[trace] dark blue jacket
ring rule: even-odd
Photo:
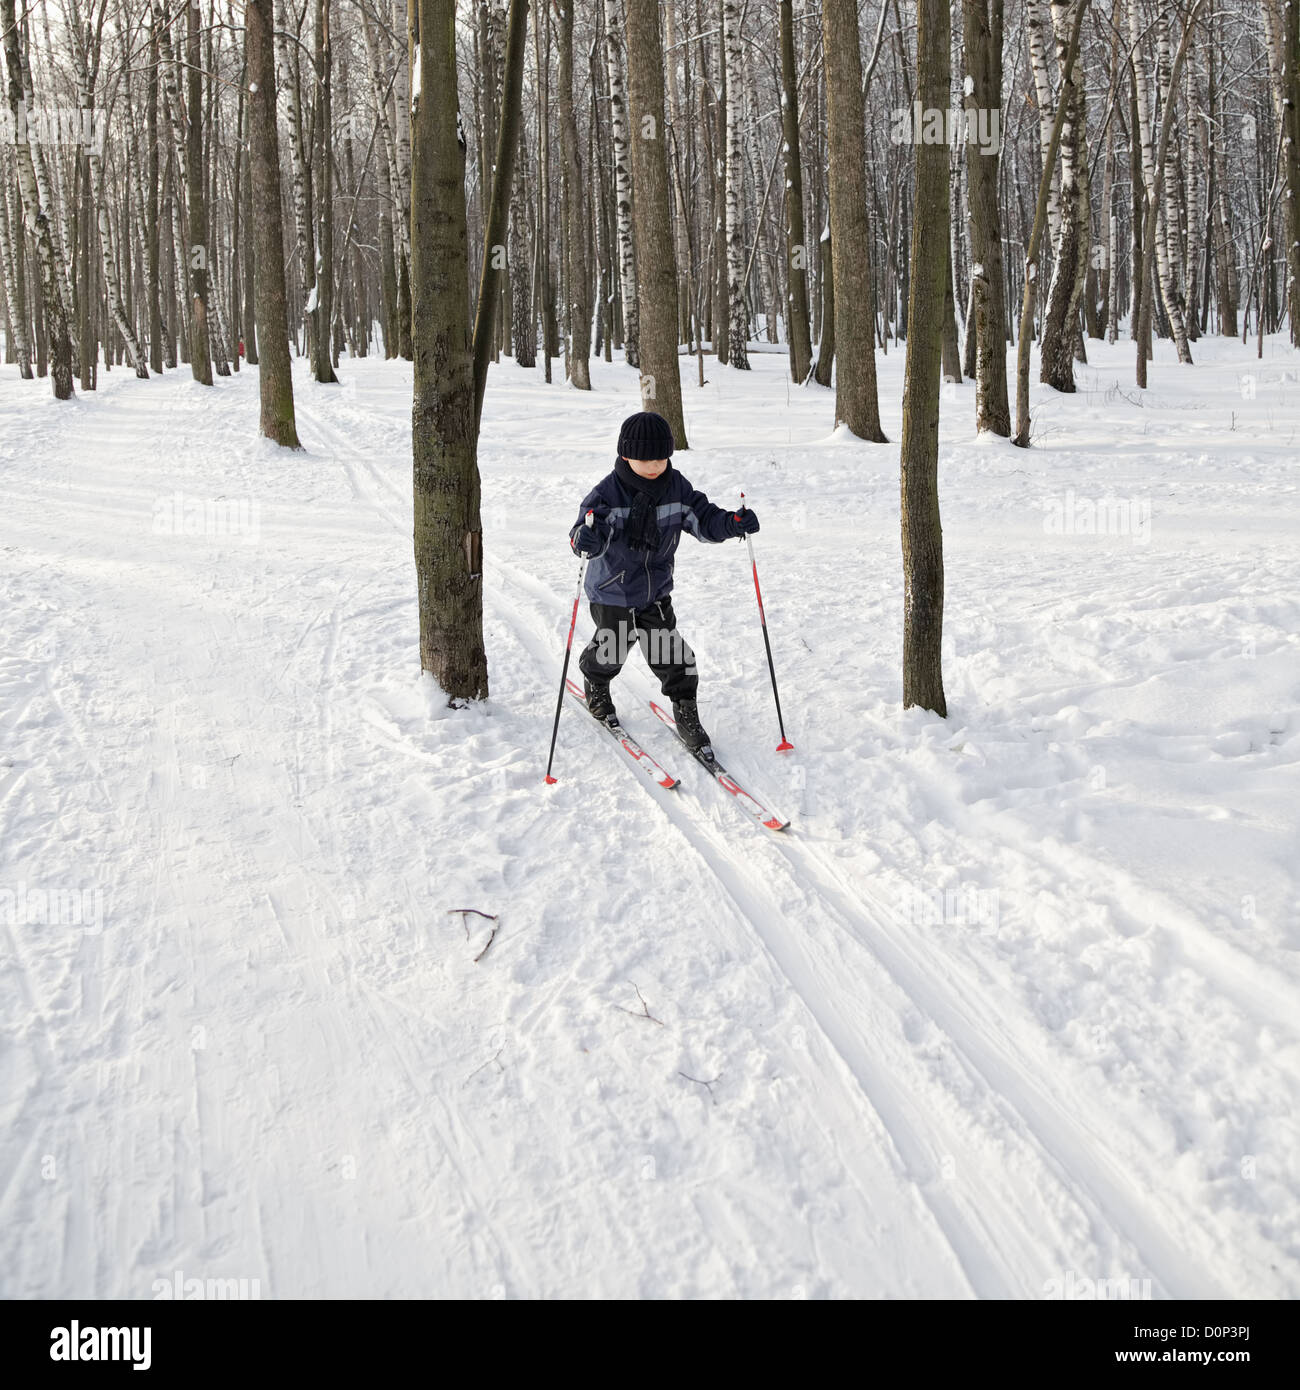
[[[592,602],[639,609],[656,603],[672,592],[675,555],[683,529],[702,542],[717,543],[737,535],[731,513],[712,503],[670,464],[668,486],[655,512],[661,538],[658,548],[652,551],[632,550],[624,538],[624,528],[633,499],[632,493],[614,471],[606,476],[584,497],[577,522],[570,532],[570,547],[589,510],[611,527],[607,548],[591,558],[586,570],[585,593]]]

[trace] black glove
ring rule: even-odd
[[[750,508],[742,508],[742,510],[731,515],[730,520],[731,534],[736,537],[757,533],[760,528],[756,514]]]
[[[583,524],[576,528],[571,537],[571,546],[577,556],[589,558],[603,552],[607,546],[611,529],[607,521],[593,516],[591,525]]]

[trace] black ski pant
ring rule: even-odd
[[[649,666],[659,680],[663,695],[671,701],[696,699],[698,679],[694,653],[677,631],[671,599],[666,598],[644,608],[634,609],[591,602],[590,609],[597,630],[580,656],[579,668],[590,681],[607,683],[617,675],[628,658],[634,645],[639,645]]]

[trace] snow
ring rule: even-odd
[[[258,1279],[262,1297],[1039,1296],[1073,1278],[1147,1280],[1152,1297],[1295,1297],[1300,1291],[1297,801],[1300,357],[1270,337],[1264,354],[1203,338],[1190,368],[1159,342],[1146,394],[1132,388],[1132,345],[1092,342],[1073,397],[1033,384],[1034,450],[972,437],[973,387],[956,386],[941,404],[947,719],[901,707],[898,449],[903,352],[878,358],[886,447],[832,429],[833,393],[788,385],[785,352],[752,351],[750,373],[682,361],[691,480],[724,502],[743,487],[763,525],[754,542],[793,754],[782,760],[744,545],[682,546],[674,606],[702,666],[701,712],[734,773],[794,822],[783,837],[754,829],[655,724],[639,657],[614,687],[629,728],[683,780],[675,793],[645,787],[570,707],[561,720],[554,788],[541,782],[576,566],[564,539],[584,490],[611,466],[618,421],[639,406],[637,373],[593,359],[591,393],[560,389],[503,358],[488,382],[481,453],[490,702],[455,713],[419,670],[410,529],[410,366],[373,359],[344,363],[343,386],[320,387],[295,363],[302,454],[256,440],[256,370],[201,388],[179,371],[145,384],[116,369],[69,405],[0,369],[0,925],[5,1043],[2,1295],[142,1298],[175,1275]]]
[[[305,314],[310,314],[316,311],[318,304],[318,286],[314,283],[309,292],[307,301],[304,311]],[[320,268],[318,261],[318,271]]]

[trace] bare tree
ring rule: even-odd
[[[677,279],[671,229],[667,158],[665,143],[663,61],[659,35],[658,6],[654,0],[626,0],[629,97],[633,175],[633,216],[638,282],[642,400],[644,407],[661,413],[672,427],[676,449],[687,448],[682,406],[677,331],[678,320]]]
[[[605,12],[606,65],[611,116],[610,121],[615,177],[615,201],[619,286],[623,315],[623,333],[625,357],[629,365],[639,366],[638,308],[635,277],[632,217],[632,177],[628,139],[628,126],[623,54],[623,18],[621,0],[604,0]]]
[[[946,717],[941,658],[944,585],[942,537],[937,486],[938,440],[945,288],[948,271],[949,170],[947,145],[916,139],[916,186],[913,217],[901,457],[901,518],[904,584],[903,707],[921,706]],[[948,0],[917,0],[917,93],[923,110],[945,110],[950,82],[950,20]]]
[[[505,61],[505,78],[502,89],[489,212],[486,224],[482,266],[473,336],[476,422],[480,419],[494,332],[500,286],[505,276],[506,222],[521,125],[521,97],[527,29],[528,0],[510,0]]]
[[[574,79],[573,50],[573,0],[552,0],[558,20],[558,57],[559,111],[563,152],[563,188],[566,310],[569,376],[574,386],[583,390],[591,389],[589,364],[591,303],[588,283],[587,220],[584,202],[583,169],[577,126],[573,87]]]
[[[780,0],[782,150],[785,180],[784,212],[787,277],[788,338],[792,379],[800,384],[807,380],[811,367],[811,347],[807,280],[808,250],[805,239],[803,179],[800,148],[799,97],[794,41],[793,0]]]
[[[748,316],[744,291],[744,228],[742,204],[744,166],[742,161],[741,130],[744,91],[741,60],[741,21],[739,0],[721,0],[727,91],[724,158],[726,275],[729,333],[728,364],[739,370],[748,370],[747,341]]]
[[[836,424],[844,423],[852,433],[872,442],[887,442],[880,423],[875,362],[875,302],[866,188],[862,66],[855,0],[823,0],[823,33],[829,133],[829,193],[836,311],[835,340],[838,362],[836,372]]]
[[[1003,0],[963,0],[965,62],[969,88],[966,105],[972,113],[998,112],[998,139],[991,148],[967,141],[972,269],[972,332],[975,348],[976,428],[1009,438],[1011,427],[1006,368],[1005,286],[999,201],[1003,28]]]
[[[48,344],[51,385],[56,399],[65,400],[73,396],[72,371],[72,345],[69,335],[67,317],[59,283],[60,272],[51,223],[51,207],[47,197],[43,200],[38,184],[34,141],[15,141],[20,198],[25,208],[27,226],[35,242],[41,279],[44,326]],[[24,112],[31,108],[24,90],[24,66],[14,0],[0,0],[0,24],[7,71],[7,89],[10,112],[16,128],[23,119]]]
[[[264,436],[285,447],[298,448],[289,343],[283,244],[279,147],[276,114],[276,85],[272,0],[246,0],[246,40],[250,150],[251,202],[255,214],[251,230],[255,261],[255,313],[259,352],[260,431]]]
[[[413,444],[414,536],[422,669],[433,676],[453,703],[487,698],[488,678],[482,619],[482,538],[473,363],[468,302],[468,241],[464,179],[466,150],[458,100],[455,43],[455,0],[413,0],[414,43],[420,55],[412,129],[412,345],[414,353]]]

